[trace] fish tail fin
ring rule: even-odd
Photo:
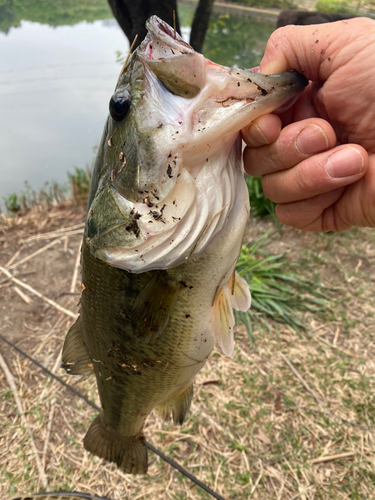
[[[62,366],[69,374],[78,375],[90,375],[94,373],[92,363],[92,361],[89,356],[86,348],[83,335],[80,315],[68,332],[64,343],[62,357]]]
[[[116,463],[120,470],[126,473],[133,474],[146,474],[148,467],[148,460],[146,444],[143,434],[132,436],[123,436],[107,428],[100,413],[92,423],[84,439],[84,445],[85,449],[93,454],[110,462]]]
[[[176,425],[178,424],[180,425],[183,423],[190,408],[191,403],[193,395],[193,386],[192,384],[177,395],[168,400],[157,407],[157,410],[160,416],[165,420],[169,420],[172,412],[173,423]]]

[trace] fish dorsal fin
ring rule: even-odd
[[[227,283],[218,292],[213,302],[211,321],[211,333],[226,356],[230,357],[233,353],[234,349],[234,338],[233,331],[235,323],[233,312],[233,308],[237,310],[245,312],[249,309],[251,301],[251,297],[248,284],[238,273],[234,271]]]
[[[83,335],[81,321],[81,316],[79,316],[68,332],[64,343],[62,357],[62,366],[69,374],[78,375],[90,375],[94,373],[91,359],[88,354]]]
[[[239,275],[235,270],[228,282],[228,286],[230,291],[230,296],[232,307],[236,310],[240,311],[245,312],[250,308],[251,302],[251,296],[248,284],[244,278]]]
[[[214,303],[212,308],[211,327],[211,333],[226,356],[230,357],[233,353],[234,349],[233,330],[235,323],[229,289],[228,284],[225,284],[217,294],[214,300]]]
[[[144,287],[135,301],[132,309],[132,313],[134,329],[140,337],[144,338],[146,342],[152,342],[160,336],[166,327],[175,305],[180,290],[183,285],[171,279],[163,272],[157,272]]]

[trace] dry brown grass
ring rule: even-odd
[[[216,350],[196,380],[194,401],[188,419],[181,428],[163,423],[154,415],[150,415],[145,433],[149,441],[227,499],[375,499],[375,406],[374,402],[375,348],[375,310],[373,298],[375,275],[375,231],[356,229],[334,237],[305,234],[286,228],[282,236],[274,235],[268,248],[278,253],[290,249],[290,258],[308,258],[321,272],[322,281],[334,288],[334,312],[324,322],[305,316],[312,333],[301,336],[285,327],[272,325],[271,331],[255,331],[256,343],[250,346],[244,327],[237,328],[235,355],[229,360]],[[19,416],[13,394],[2,370],[0,376],[0,500],[15,494],[42,491],[44,473],[48,490],[78,490],[115,499],[209,499],[208,495],[150,452],[149,474],[144,477],[132,477],[86,452],[82,445],[82,439],[96,412],[0,340],[0,350],[13,376],[25,415]],[[67,230],[52,234],[46,239],[34,238],[38,234],[72,227],[83,221],[82,210],[67,206],[64,210],[38,211],[14,219],[2,218],[0,224],[0,265],[5,267],[16,254],[13,264],[45,246],[56,235],[58,242],[13,269],[14,275],[63,307],[76,313],[80,281],[75,286],[76,295],[70,294],[80,236]],[[71,318],[0,274],[0,332],[50,369],[54,370],[98,404],[94,380],[78,381],[58,369],[60,352]],[[254,239],[265,232],[271,223],[258,221],[249,228]],[[37,467],[31,441],[35,443],[42,469]],[[28,304],[16,290],[16,286],[30,299]]]

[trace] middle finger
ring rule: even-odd
[[[244,155],[245,170],[252,176],[259,177],[293,167],[305,159],[315,154],[328,150],[335,146],[336,142],[336,137],[333,129],[329,123],[324,120],[317,118],[311,118],[299,122],[293,123],[282,129],[280,134],[277,140],[271,144],[256,148],[245,148]]]

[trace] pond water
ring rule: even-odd
[[[84,168],[93,161],[95,154],[94,150],[99,142],[108,111],[108,103],[113,91],[121,65],[116,60],[116,52],[127,53],[128,41],[114,19],[108,19],[54,26],[19,19],[15,27],[9,27],[0,33],[0,199],[21,191],[26,180],[33,189],[39,190],[46,181],[67,184],[67,171],[73,172],[75,167]],[[258,64],[266,42],[274,27],[272,22],[255,20],[250,17],[237,18],[224,15],[213,15],[207,35],[204,51],[206,56],[218,63],[243,67],[252,67]],[[184,6],[179,13],[184,36],[187,40],[193,11],[191,7]],[[64,23],[64,17],[57,22]]]
[[[0,72],[0,198],[14,192],[20,192],[26,179],[33,188],[38,189],[47,181],[67,182],[67,170],[73,171],[75,166],[83,168],[94,158],[93,148],[98,144],[108,111],[108,102],[114,87],[121,66],[116,61],[115,50],[128,51],[128,42],[115,20],[99,21],[89,24],[84,22],[73,26],[52,27],[29,22],[22,22],[19,28],[11,29],[7,35],[0,34],[1,67]]]

